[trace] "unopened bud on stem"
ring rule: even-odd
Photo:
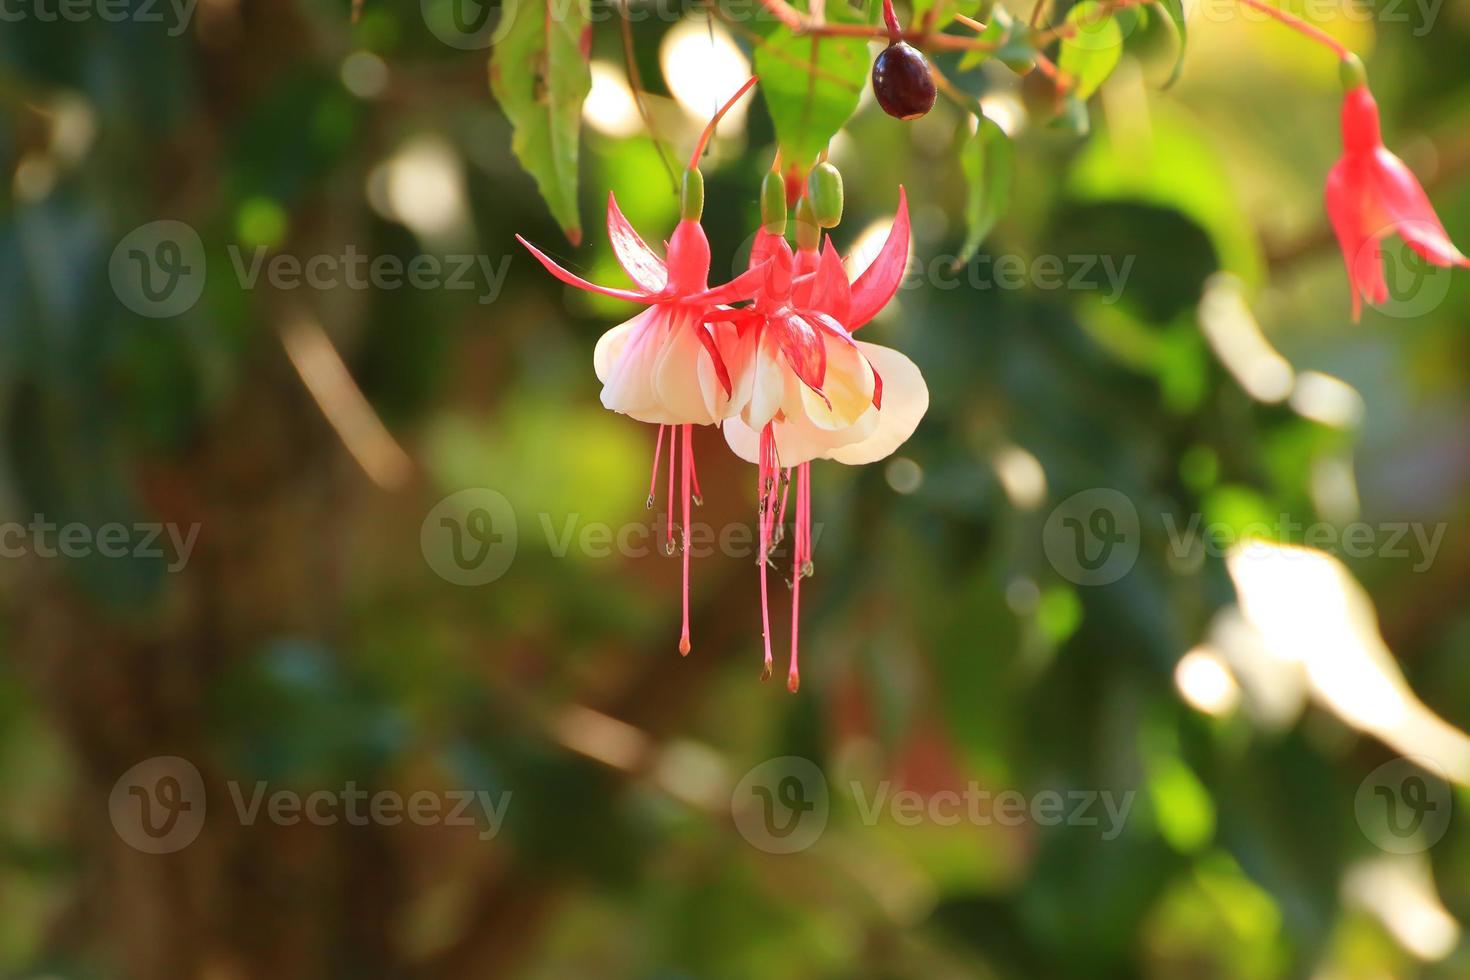
[[[813,169],[809,177],[808,186],[808,196],[818,225],[824,228],[836,227],[841,221],[844,204],[844,190],[842,178],[836,167],[827,162],[822,162]]]
[[[761,217],[764,230],[771,235],[784,235],[787,221],[787,211],[785,181],[781,174],[775,171],[766,173],[761,186]]]

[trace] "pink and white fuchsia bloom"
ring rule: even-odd
[[[690,649],[688,603],[690,501],[698,496],[691,426],[717,424],[740,410],[733,398],[731,376],[705,320],[724,303],[748,298],[759,286],[763,270],[753,269],[724,286],[709,289],[710,247],[698,219],[681,219],[667,247],[667,260],[661,259],[631,227],[610,193],[608,207],[608,232],[616,257],[639,291],[594,285],[564,269],[517,235],[518,239],[557,279],[590,292],[649,305],[644,311],[602,335],[593,352],[594,369],[603,386],[601,400],[606,408],[659,426],[648,500],[652,508],[665,430],[669,449],[667,548],[673,554],[673,507],[675,471],[682,457],[683,541],[683,626],[678,648],[685,655]]]
[[[912,361],[892,349],[854,340],[851,334],[874,318],[896,294],[908,260],[910,220],[902,187],[897,213],[883,248],[865,271],[852,283],[829,239],[819,249],[792,253],[783,238],[761,232],[753,249],[752,268],[765,268],[764,287],[750,308],[717,314],[726,320],[715,333],[735,377],[733,401],[742,409],[722,426],[728,443],[737,456],[758,465],[764,677],[772,672],[766,566],[771,551],[780,541],[791,483],[796,483],[791,650],[787,686],[794,692],[799,684],[798,647],[800,581],[813,572],[809,462],[820,457],[856,466],[885,458],[910,437],[928,408],[928,392],[921,374]]]
[[[722,425],[731,449],[759,467],[760,568],[766,678],[772,670],[766,569],[782,533],[791,486],[795,483],[792,639],[788,686],[794,693],[799,685],[797,648],[800,581],[812,572],[809,462],[820,457],[856,465],[887,457],[912,434],[927,408],[928,392],[916,366],[894,350],[854,340],[851,333],[870,321],[895,295],[905,269],[909,246],[909,217],[903,190],[889,237],[871,265],[852,283],[830,241],[794,253],[781,235],[758,231],[748,270],[724,286],[709,288],[710,246],[700,223],[704,188],[696,164],[720,116],[755,83],[753,78],[716,114],[700,140],[684,179],[680,220],[661,258],[633,229],[610,194],[607,228],[614,253],[636,289],[596,286],[566,270],[523,239],[517,238],[558,280],[584,290],[646,305],[646,310],[608,331],[597,343],[593,358],[604,407],[659,426],[647,504],[653,506],[661,456],[668,431],[668,552],[673,554],[673,504],[676,470],[682,457],[683,539],[683,626],[678,649],[689,653],[689,533],[691,501],[700,503],[692,444],[694,425]]]
[[[711,290],[708,284],[711,250],[700,222],[704,189],[697,162],[720,119],[757,81],[752,77],[719,109],[701,135],[684,178],[680,220],[662,258],[637,234],[609,193],[607,223],[610,242],[617,259],[637,289],[631,290],[595,285],[566,270],[518,235],[518,239],[554,277],[579,289],[648,306],[644,311],[602,335],[593,351],[594,370],[604,385],[600,399],[606,408],[659,426],[647,506],[653,506],[664,435],[668,430],[668,502],[666,551],[673,554],[673,505],[676,469],[682,457],[683,543],[683,624],[679,645],[681,655],[689,653],[689,536],[691,499],[700,502],[692,440],[692,426],[717,424],[740,410],[732,398],[731,377],[706,320],[722,304],[750,298],[760,286],[763,270],[753,268],[729,283]]]
[[[519,241],[559,280],[586,291],[648,305],[642,313],[604,333],[594,349],[594,369],[604,385],[601,397],[604,407],[642,421],[663,425],[709,425],[729,417],[739,409],[731,402],[731,377],[704,319],[721,304],[750,298],[760,286],[761,271],[751,270],[726,285],[709,289],[710,245],[698,220],[681,219],[667,245],[667,260],[659,257],[630,225],[610,193],[607,219],[610,242],[618,261],[639,289],[630,290],[594,285],[563,268],[517,235]]]

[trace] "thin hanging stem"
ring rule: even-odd
[[[902,35],[902,29],[897,18],[892,0],[883,0],[883,18],[890,42],[896,42],[900,40]]]
[[[618,4],[626,76],[637,110],[662,163],[666,170],[675,194],[679,189],[679,180],[670,154],[649,112],[644,98],[645,92],[637,64],[627,0]]]
[[[740,88],[714,115],[702,133],[691,157],[688,169],[692,170],[696,169],[708,142],[722,118],[758,81],[758,76],[752,76]]]
[[[939,50],[994,51],[998,47],[993,42],[926,30],[900,31],[896,39],[887,26],[843,23],[817,23],[785,0],[760,0],[763,8],[794,33],[815,38],[830,37],[858,37],[889,41],[902,40],[922,49]]]
[[[1340,60],[1346,60],[1352,53],[1348,48],[1320,29],[1293,15],[1258,0],[1239,0],[1240,4],[1264,13],[1301,34],[1332,50]]]

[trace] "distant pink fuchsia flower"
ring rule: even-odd
[[[1441,267],[1470,266],[1470,262],[1451,241],[1424,190],[1409,168],[1382,144],[1379,111],[1356,58],[1344,59],[1344,75],[1348,85],[1342,108],[1343,155],[1331,171],[1326,184],[1326,207],[1345,259],[1353,293],[1353,320],[1359,320],[1363,301],[1382,304],[1388,299],[1380,242],[1395,233],[1428,262]]]
[[[690,501],[699,498],[692,441],[692,426],[717,424],[740,410],[733,398],[731,376],[706,320],[722,304],[750,298],[760,288],[764,270],[754,267],[727,284],[711,289],[708,284],[712,252],[700,222],[703,205],[703,185],[697,162],[720,119],[758,80],[753,77],[715,114],[701,136],[684,177],[680,221],[666,246],[666,258],[662,258],[637,234],[609,193],[607,226],[611,245],[619,263],[638,288],[631,290],[594,285],[563,268],[519,235],[518,239],[556,279],[585,291],[648,305],[646,310],[605,333],[594,348],[594,369],[603,386],[601,401],[606,408],[659,426],[648,504],[652,508],[664,435],[668,429],[668,553],[673,554],[673,502],[677,453],[682,457],[683,539],[683,625],[679,646],[681,654],[689,653],[689,549]]]
[[[885,244],[869,267],[851,284],[831,242],[793,254],[783,238],[761,231],[752,251],[752,268],[765,268],[763,287],[751,308],[719,313],[716,336],[735,380],[732,401],[740,406],[739,416],[728,419],[722,428],[734,453],[758,466],[760,567],[765,678],[772,671],[767,582],[767,559],[779,540],[792,483],[796,485],[792,580],[792,628],[788,688],[797,691],[800,581],[812,572],[809,462],[820,457],[858,466],[891,455],[912,433],[928,407],[928,392],[919,370],[908,358],[888,348],[853,340],[852,333],[870,321],[895,296],[908,259],[909,215],[902,187],[898,210]]]

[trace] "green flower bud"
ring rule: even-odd
[[[691,169],[684,172],[681,190],[681,205],[680,210],[681,218],[698,221],[702,216],[704,201],[704,184],[701,172],[697,169]]]
[[[787,210],[784,179],[780,173],[771,170],[763,179],[760,193],[762,225],[765,231],[774,235],[784,235],[787,221]]]
[[[818,224],[825,228],[832,228],[839,224],[842,218],[844,202],[844,190],[842,178],[836,167],[829,163],[824,162],[817,165],[811,172],[808,182],[808,196]]]
[[[1344,91],[1352,91],[1367,84],[1366,68],[1358,56],[1350,53],[1340,63],[1340,77]]]

